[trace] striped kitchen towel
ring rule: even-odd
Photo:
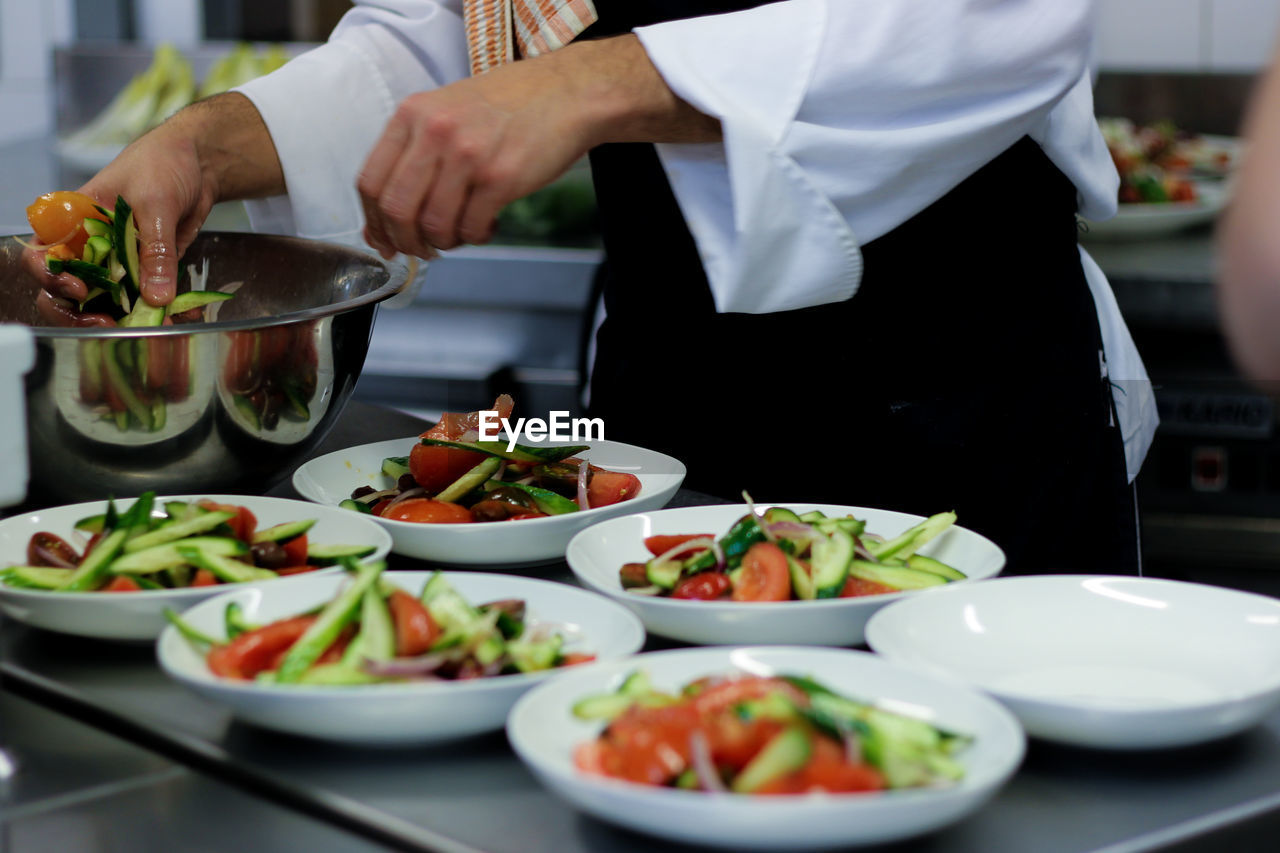
[[[464,0],[464,18],[472,75],[479,74],[520,57],[531,57],[557,49],[569,43],[598,18],[593,0]]]

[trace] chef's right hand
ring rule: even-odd
[[[140,292],[145,301],[154,306],[167,305],[174,298],[178,276],[178,261],[198,233],[217,197],[200,161],[194,128],[180,113],[127,146],[109,165],[78,189],[106,209],[113,209],[117,195],[126,199],[133,208],[139,238]],[[46,270],[42,252],[27,251],[24,261],[30,273],[39,277],[44,291],[36,304],[44,321],[59,325],[115,325],[106,315],[79,314],[75,304],[88,294],[84,282],[66,273],[55,275]]]

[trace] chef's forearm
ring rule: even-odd
[[[700,112],[674,94],[665,82],[634,34],[619,37],[575,43],[551,55],[559,62],[566,86],[576,91],[583,105],[589,110],[594,142],[715,142],[722,138],[719,120]]]
[[[227,92],[198,102],[181,111],[170,120],[175,130],[194,141],[204,175],[216,189],[216,199],[220,201],[268,197],[285,193],[286,189],[283,172],[275,146],[260,113],[248,98],[236,92]]]

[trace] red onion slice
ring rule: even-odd
[[[881,561],[862,545],[861,541],[856,537],[854,540],[854,547],[855,555],[861,558],[873,562],[878,563]]]
[[[709,746],[705,735],[700,731],[694,731],[690,736],[691,766],[702,790],[714,793],[722,793],[727,790],[713,762]]]
[[[399,490],[394,488],[371,492],[354,500],[370,505],[386,497],[393,497],[399,494]]]
[[[451,661],[451,654],[438,652],[411,658],[397,658],[383,661],[365,657],[361,663],[362,669],[372,675],[379,677],[405,677],[432,674]]]
[[[767,541],[776,543],[777,538],[770,530],[770,525],[766,524],[763,518],[763,513],[758,514],[756,510],[754,502],[747,491],[743,490],[742,494],[751,515],[755,518]]]
[[[589,463],[584,459],[579,466],[577,482],[577,502],[582,510],[589,509],[588,485],[589,467]]]
[[[412,498],[426,496],[427,492],[425,488],[417,487],[418,488],[409,489],[399,493],[383,510],[384,514],[393,507],[404,501]]]

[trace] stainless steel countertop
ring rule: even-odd
[[[577,813],[540,786],[497,733],[434,748],[370,750],[315,743],[239,724],[221,707],[186,691],[157,670],[151,647],[87,643],[10,623],[0,628],[0,672],[7,689],[246,790],[258,798],[305,811],[383,843],[406,849],[482,850],[491,853],[573,853],[653,850],[654,841]],[[1145,754],[1115,754],[1032,743],[1022,769],[989,805],[967,820],[929,836],[893,846],[894,852],[962,853],[1036,849],[1037,853],[1080,853],[1084,851],[1212,850],[1250,843],[1267,850],[1280,817],[1280,716],[1279,712],[1253,731],[1202,747]],[[320,453],[339,446],[415,433],[422,423],[403,415],[353,403]],[[117,768],[125,780],[157,767],[143,759],[122,763],[90,743],[79,760],[89,767]],[[559,563],[523,572],[573,583],[566,565]],[[678,503],[707,502],[705,496],[683,492]],[[420,567],[417,562],[394,557],[393,569]],[[671,643],[651,639],[648,649],[670,647]]]

